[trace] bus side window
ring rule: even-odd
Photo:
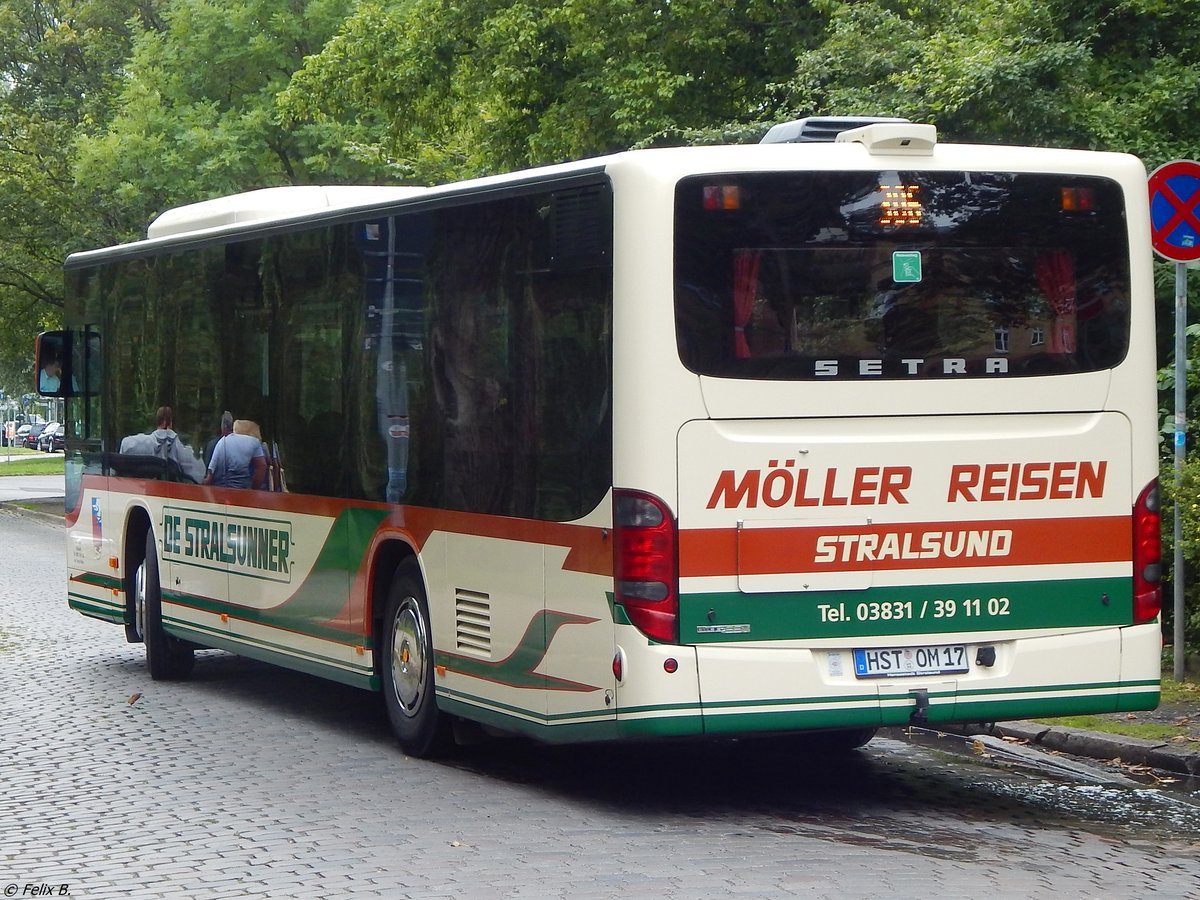
[[[69,363],[72,393],[88,396],[99,395],[100,387],[101,357],[101,338],[99,332],[88,327],[81,332],[75,332],[72,344],[72,354]]]

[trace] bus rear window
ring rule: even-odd
[[[1126,354],[1129,326],[1128,239],[1120,186],[1105,178],[1044,174],[880,171],[744,174],[683,179],[676,190],[674,271],[677,338],[681,359],[692,372],[720,377],[791,380],[1011,377],[1093,371],[1116,366]]]

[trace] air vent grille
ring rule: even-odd
[[[611,241],[610,195],[606,186],[598,184],[556,193],[552,196],[551,230],[552,238],[551,261],[554,268],[568,268],[600,265],[606,262]]]
[[[491,656],[491,632],[490,595],[459,588],[456,591],[456,647],[458,651],[486,657]]]

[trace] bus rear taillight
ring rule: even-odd
[[[1161,611],[1161,586],[1162,564],[1161,520],[1159,498],[1158,483],[1155,479],[1141,492],[1133,511],[1133,538],[1134,591],[1133,616],[1134,624],[1142,624],[1154,620]]]
[[[672,643],[677,642],[678,620],[678,568],[676,523],[665,503],[647,493],[618,489],[614,491],[614,562],[615,602],[623,607],[632,624],[647,636],[658,641]]]

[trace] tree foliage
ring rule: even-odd
[[[943,132],[957,140],[1004,140],[1014,143],[1076,143],[1085,137],[1076,121],[1069,84],[1090,57],[1086,43],[1066,36],[1053,7],[1037,0],[981,0],[968,4],[946,0],[929,0],[913,5],[882,2],[824,3],[830,14],[827,35],[821,46],[800,56],[796,73],[787,86],[788,105],[797,110],[857,110],[865,113],[895,115],[936,123]]]
[[[135,4],[110,0],[0,0],[0,235],[0,387],[13,397],[30,390],[33,335],[57,322],[62,304],[61,262],[65,253],[105,232],[95,226],[94,212],[73,188],[72,158],[69,149],[80,134],[104,127],[113,115],[112,97],[129,53],[131,28],[152,25],[156,14],[153,0]]]
[[[236,4],[219,0],[168,0],[159,24],[137,30],[114,114],[103,130],[82,136],[74,143],[76,190],[105,212],[116,239],[136,238],[153,215],[170,205],[253,188],[308,181],[314,172],[350,178],[362,173],[351,170],[337,171],[317,129],[304,126],[283,127],[275,108],[276,97],[307,55],[317,52],[346,14],[346,0],[250,0]]]
[[[791,75],[795,49],[816,41],[822,21],[808,3],[765,0],[468,0],[450,5],[442,0],[413,0],[401,5],[364,0],[317,56],[307,59],[280,100],[289,122],[321,122],[344,131],[346,144],[367,164],[380,165],[396,177],[426,181],[505,170],[624,149],[646,139],[719,123],[756,121],[777,104],[772,86]]]
[[[828,30],[820,46],[800,55],[795,75],[787,84],[787,104],[797,112],[847,110],[904,116],[935,123],[949,139],[1073,146],[1135,152],[1152,164],[1193,153],[1200,134],[1199,50],[1191,34],[1200,6],[1197,0],[1168,3],[1157,0],[980,0],[969,5],[948,0],[927,0],[919,4],[881,0],[854,2],[822,0],[821,7],[828,15]]]

